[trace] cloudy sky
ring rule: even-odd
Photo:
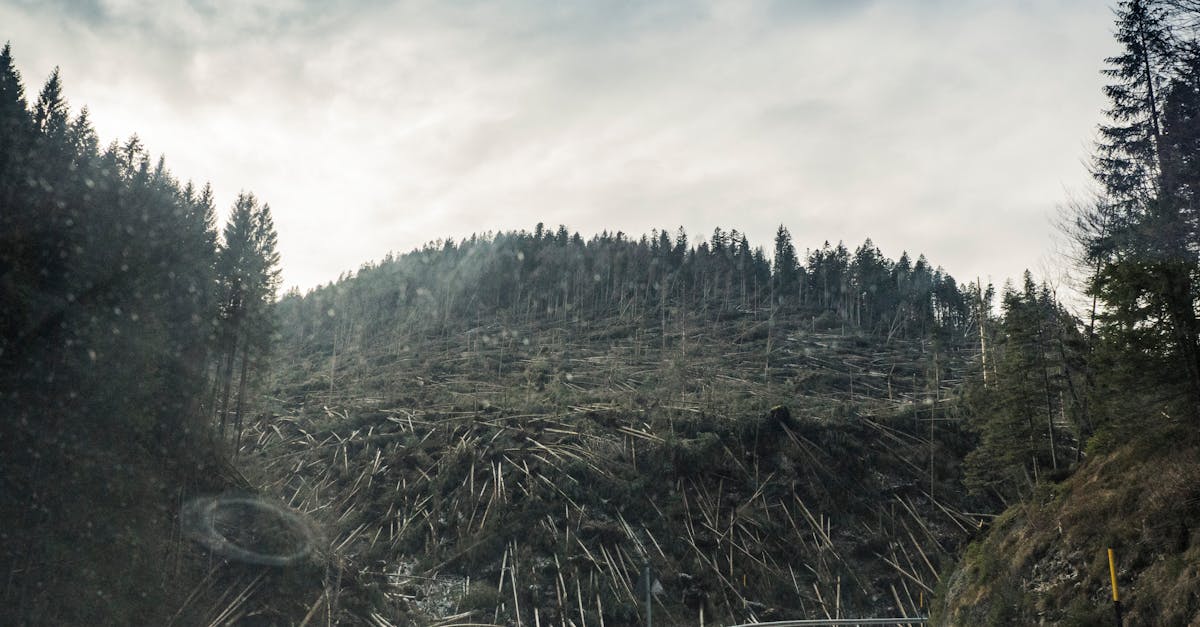
[[[1101,114],[1102,59],[1113,52],[1111,12],[1104,0],[801,0],[705,2],[411,0],[0,0],[0,39],[9,39],[31,97],[57,64],[74,108],[86,104],[104,142],[137,133],[153,153],[164,153],[177,177],[213,183],[223,213],[240,190],[252,190],[275,211],[287,286],[312,287],[364,262],[441,237],[563,223],[587,236],[605,229],[635,234],[666,226],[705,237],[716,226],[741,229],[767,248],[778,224],[788,225],[801,249],[841,238],[853,246],[869,235],[889,256],[920,251],[961,279],[1003,278],[1047,266],[1056,207],[1088,190],[1086,162]]]

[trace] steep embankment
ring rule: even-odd
[[[1093,443],[1091,459],[1062,484],[1049,485],[996,519],[989,533],[967,549],[959,566],[945,577],[934,615],[942,625],[1002,624],[1097,625],[1113,621],[1106,548],[1115,548],[1118,563],[1119,585],[1129,625],[1200,625],[1200,450],[1193,426],[1161,417],[1125,427],[1126,432],[1101,434]]]
[[[245,453],[260,458],[274,490],[324,524],[346,561],[361,573],[379,616],[398,623],[462,614],[480,622],[533,621],[630,624],[640,613],[636,584],[643,562],[648,562],[663,586],[656,611],[670,624],[692,623],[703,613],[710,624],[772,618],[880,613],[915,615],[937,580],[938,569],[973,530],[972,506],[962,495],[958,462],[970,443],[953,422],[954,389],[964,372],[966,352],[936,347],[930,342],[855,336],[832,318],[795,314],[768,319],[766,311],[647,318],[615,315],[598,319],[494,315],[484,323],[386,324],[357,317],[349,306],[308,306],[326,321],[340,321],[334,333],[318,332],[320,322],[291,313],[276,386],[279,417],[252,427]]]

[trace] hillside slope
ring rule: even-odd
[[[934,614],[938,625],[997,624],[1091,625],[1112,624],[1112,608],[1106,548],[1116,550],[1121,595],[1128,624],[1169,626],[1200,625],[1200,528],[1200,443],[1189,425],[1176,421],[1159,420],[1140,421],[1096,437],[1089,460],[1074,475],[1059,485],[1048,484],[1028,501],[1013,507],[997,519],[986,536],[966,549],[962,563],[945,576]]]
[[[970,350],[941,341],[860,335],[833,316],[805,310],[679,311],[647,315],[520,315],[497,309],[476,317],[425,319],[402,307],[383,320],[360,315],[352,281],[281,305],[284,347],[277,366],[275,418],[254,426],[243,452],[261,461],[269,487],[324,524],[345,559],[359,570],[378,615],[398,624],[458,616],[481,622],[546,621],[555,624],[630,624],[640,620],[639,572],[647,562],[664,588],[655,609],[669,623],[730,624],[750,619],[918,613],[934,587],[941,567],[969,536],[978,519],[963,513],[982,507],[964,497],[958,463],[972,442],[951,419]]]

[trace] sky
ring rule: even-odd
[[[586,237],[606,229],[634,235],[684,226],[695,242],[718,227],[739,229],[769,252],[776,227],[786,225],[800,250],[843,239],[852,248],[869,236],[889,257],[921,253],[959,279],[1002,282],[1028,268],[1055,279],[1055,218],[1060,207],[1091,189],[1086,166],[1103,112],[1103,59],[1115,52],[1111,10],[1104,0],[579,1],[369,0],[0,0],[0,39],[10,41],[30,99],[57,65],[73,109],[86,105],[103,143],[136,133],[153,154],[163,154],[178,179],[212,182],[222,216],[240,191],[251,191],[271,205],[279,235],[285,286],[314,287],[392,251],[403,252],[439,238],[563,223]]]

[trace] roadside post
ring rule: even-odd
[[[1122,610],[1118,590],[1114,551],[1112,548],[1108,548],[1107,554],[1109,563],[1112,592],[1112,597],[1116,623],[1116,627],[1123,627],[1123,619]]]

